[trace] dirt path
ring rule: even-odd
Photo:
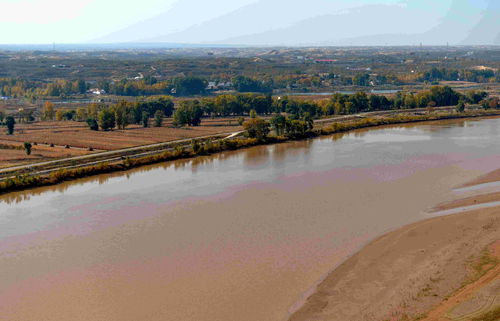
[[[491,311],[500,302],[500,270],[500,264],[497,265],[476,281],[467,285],[460,290],[431,311],[423,321],[447,321],[451,320],[458,321],[465,321]],[[500,240],[493,244],[490,248],[493,257],[500,261]],[[490,290],[486,288],[491,286],[491,291],[485,291],[492,293],[487,294],[479,293],[483,290]],[[463,312],[453,313],[455,309],[459,311],[461,307]]]
[[[72,166],[67,166],[59,167],[61,164],[71,162],[81,162],[81,165],[93,165],[94,162],[90,163],[92,160],[99,159],[99,162],[108,161],[114,161],[122,155],[126,153],[136,153],[135,156],[144,154],[144,151],[155,149],[167,148],[177,144],[188,144],[194,139],[207,139],[212,138],[225,139],[230,137],[232,138],[243,132],[238,132],[222,133],[220,134],[172,141],[128,148],[110,151],[102,152],[79,156],[31,164],[4,168],[0,169],[0,176],[5,174],[14,175],[13,173],[26,170],[31,171],[38,168],[39,169],[49,167],[67,168]],[[41,174],[37,172],[34,174]],[[104,157],[106,159],[100,159]]]

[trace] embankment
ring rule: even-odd
[[[324,127],[315,129],[300,136],[288,137],[269,137],[263,140],[259,140],[251,138],[242,138],[221,139],[213,141],[205,139],[201,143],[197,143],[198,147],[185,144],[176,144],[174,148],[167,150],[162,146],[160,151],[151,150],[145,157],[132,154],[128,151],[122,155],[117,151],[113,153],[112,159],[99,159],[92,163],[79,164],[77,159],[72,159],[69,165],[63,159],[58,167],[47,169],[43,168],[30,172],[11,173],[9,177],[0,180],[0,194],[35,187],[52,185],[65,181],[100,174],[126,170],[140,166],[178,159],[208,155],[228,150],[233,150],[258,145],[280,143],[288,141],[346,132],[353,130],[395,124],[399,124],[441,120],[483,117],[500,115],[500,110],[475,110],[462,113],[449,112],[426,114],[393,114],[371,118],[364,118],[342,122],[334,122]]]

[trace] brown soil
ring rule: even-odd
[[[71,121],[57,122],[38,122],[31,124],[17,124],[14,136],[0,132],[0,144],[21,145],[25,142],[36,142],[40,144],[33,147],[33,155],[27,157],[23,151],[4,149],[0,149],[0,167],[19,165],[38,161],[42,161],[65,157],[76,156],[89,153],[87,149],[91,146],[95,151],[104,150],[111,150],[196,137],[229,132],[235,132],[242,129],[237,123],[237,119],[204,119],[201,126],[197,127],[174,128],[170,120],[166,120],[163,127],[158,128],[152,127],[146,128],[136,125],[129,126],[124,130],[115,130],[107,132],[99,131],[90,131],[85,123]],[[68,144],[72,149],[63,148]],[[53,143],[56,147],[48,147]]]
[[[74,148],[67,149],[63,146],[57,146],[51,147],[47,145],[38,144],[40,145],[32,146],[32,153],[28,156],[23,149],[6,149],[0,148],[0,168],[48,160],[83,155],[89,153],[91,153],[85,149],[79,148]],[[22,146],[24,143],[0,140],[0,145]]]
[[[487,249],[491,256],[497,260],[496,266],[489,262],[481,266],[481,261],[474,263],[487,271],[483,276],[471,283],[465,286],[456,293],[431,311],[423,321],[447,321],[451,320],[462,321],[469,320],[472,318],[478,317],[490,311],[500,305],[500,264],[497,263],[500,259],[500,239]]]

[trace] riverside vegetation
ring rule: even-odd
[[[282,143],[287,141],[341,133],[357,129],[386,125],[448,119],[491,116],[500,116],[500,110],[474,110],[476,111],[433,113],[407,115],[403,114],[374,118],[366,118],[345,122],[335,122],[325,127],[317,129],[313,127],[312,119],[306,114],[301,120],[294,116],[288,117],[281,115],[276,115],[269,121],[256,117],[244,123],[246,137],[217,140],[193,140],[190,146],[177,146],[172,150],[161,152],[157,154],[134,158],[129,157],[117,162],[103,162],[96,165],[83,166],[74,168],[62,168],[45,175],[20,175],[6,179],[0,182],[0,193],[6,193],[12,191],[41,186],[52,185],[68,180],[99,174],[125,170],[144,165],[185,158],[208,155],[219,152],[244,148],[264,144]],[[269,136],[271,126],[274,131],[275,135]]]

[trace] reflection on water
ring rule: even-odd
[[[121,172],[86,178],[58,185],[5,195],[0,200],[0,315],[8,320],[101,321],[133,321],[137,320],[168,321],[280,321],[289,308],[311,284],[369,240],[391,229],[427,217],[423,210],[443,201],[450,193],[450,189],[480,173],[497,167],[500,159],[499,118],[479,121],[463,120],[392,126],[370,130],[362,130],[315,139],[255,147],[208,156],[162,163]]]

